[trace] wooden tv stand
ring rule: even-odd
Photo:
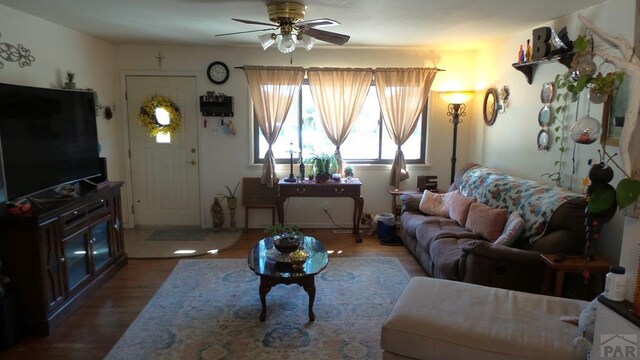
[[[11,278],[7,288],[17,295],[21,322],[26,326],[25,331],[31,334],[47,335],[80,307],[92,291],[103,283],[128,261],[124,246],[120,190],[122,182],[111,182],[108,186],[100,189],[81,189],[79,194],[65,201],[42,202],[28,212],[15,215],[4,214],[0,215],[0,259],[4,267],[3,274]]]

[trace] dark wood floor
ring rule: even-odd
[[[118,340],[162,284],[179,260],[175,259],[130,259],[128,264],[99,289],[95,291],[82,307],[48,337],[40,338],[25,338],[10,349],[0,352],[0,359],[102,359]],[[411,276],[422,276],[426,275],[422,268],[404,246],[381,246],[375,236],[365,236],[363,243],[355,243],[353,235],[336,233],[328,229],[320,230],[304,230],[305,234],[315,237],[325,243],[327,249],[336,251],[330,257],[395,257],[400,261]],[[230,249],[221,251],[216,255],[204,255],[196,258],[203,259],[228,258],[245,258],[250,249],[263,235],[262,230],[252,230],[242,235],[238,243]]]

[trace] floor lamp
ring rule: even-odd
[[[450,122],[453,122],[453,142],[451,164],[451,183],[454,182],[456,167],[457,132],[459,123],[462,123],[462,117],[466,116],[466,107],[465,103],[472,99],[474,93],[470,91],[447,91],[440,93],[441,98],[448,103],[448,110],[447,115],[451,117]]]

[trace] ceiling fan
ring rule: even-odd
[[[295,50],[295,47],[299,44],[307,50],[312,48],[316,40],[319,40],[338,45],[344,45],[350,38],[350,36],[338,33],[317,29],[317,27],[340,25],[338,21],[326,18],[308,20],[304,20],[306,6],[302,4],[294,2],[274,2],[267,5],[269,19],[272,23],[232,18],[232,20],[247,24],[269,26],[269,28],[221,34],[214,36],[226,36],[247,33],[279,30],[279,33],[270,33],[259,36],[262,46],[265,50],[276,43],[279,50],[283,53],[289,53]]]

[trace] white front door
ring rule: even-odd
[[[199,164],[197,131],[198,121],[198,99],[196,78],[192,76],[126,76],[127,105],[128,117],[130,160],[132,184],[133,220],[135,225],[156,225],[191,226],[200,225]],[[138,123],[137,116],[144,101],[155,94],[169,98],[180,109],[182,124],[179,131],[164,142],[155,137],[150,137],[143,126]]]

